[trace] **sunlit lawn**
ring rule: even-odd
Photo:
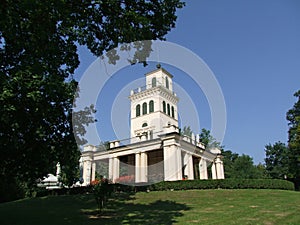
[[[300,224],[300,192],[272,190],[191,190],[189,191],[176,191],[154,192],[147,193],[141,192],[130,195],[124,193],[118,194],[112,199],[109,202],[108,208],[99,215],[92,195],[62,196],[53,196],[42,198],[30,199],[7,203],[0,204],[0,224],[5,225],[27,225],[37,224],[46,225],[58,224],[62,225],[67,224],[80,224],[84,225],[95,224],[141,224],[145,225],[168,224],[276,224]]]

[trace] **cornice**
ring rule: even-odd
[[[140,100],[146,98],[155,96],[159,95],[174,103],[175,105],[179,100],[179,98],[174,94],[176,93],[172,92],[164,87],[162,86],[158,86],[156,87],[150,88],[140,92],[130,95],[129,98],[131,101]]]

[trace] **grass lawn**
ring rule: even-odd
[[[73,224],[91,225],[96,224],[142,224],[144,225],[169,224],[264,224],[268,225],[275,224],[300,224],[300,192],[273,190],[191,190],[187,191],[166,191],[145,193],[141,192],[130,195],[124,193],[118,194],[112,199],[109,202],[108,208],[103,211],[101,215],[98,215],[96,205],[92,195],[62,196],[53,196],[41,198],[28,199],[12,202],[0,204],[0,224],[5,225],[32,225],[36,224],[41,225],[56,224],[60,225]]]

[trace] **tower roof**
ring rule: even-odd
[[[160,64],[158,64],[157,67],[158,68],[154,70],[145,74],[145,76],[151,75],[158,72],[159,71],[161,71],[165,74],[169,76],[167,77],[173,78],[173,75],[170,73],[165,69],[160,66]]]

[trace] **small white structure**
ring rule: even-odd
[[[52,174],[48,174],[46,178],[45,176],[38,185],[40,187],[45,187],[45,188],[50,190],[53,189],[60,189],[62,186],[59,180],[61,172],[61,169],[59,161],[56,166],[56,176]]]
[[[224,179],[224,172],[221,151],[217,149],[211,150],[205,150],[205,146],[199,142],[199,135],[191,135],[193,137],[181,136],[178,127],[178,117],[177,104],[179,100],[173,90],[172,75],[164,69],[158,66],[156,70],[146,74],[146,86],[131,91],[129,98],[131,102],[131,122],[130,139],[121,141],[119,140],[111,141],[108,151],[99,150],[97,146],[89,145],[85,146],[82,153],[80,161],[80,165],[82,169],[83,185],[88,185],[95,177],[96,171],[100,175],[105,176],[114,182],[129,183],[136,185],[161,181],[172,181],[186,179],[209,179],[207,168],[212,163],[211,172],[212,179]]]

